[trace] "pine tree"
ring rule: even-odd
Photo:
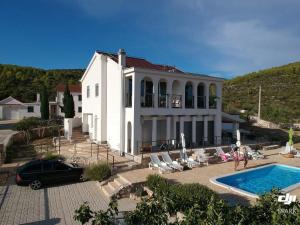
[[[44,86],[43,86],[41,94],[40,92],[41,98],[41,103],[40,107],[41,117],[43,120],[48,120],[49,118],[49,98],[47,88]]]
[[[64,97],[63,102],[64,106],[63,109],[65,114],[65,118],[73,118],[75,116],[74,103],[73,97],[70,92],[68,84],[67,83],[65,89],[64,93]]]

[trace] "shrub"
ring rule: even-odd
[[[102,163],[93,164],[89,166],[85,169],[85,177],[86,177],[90,180],[102,181],[103,180],[107,178],[111,175],[111,170],[110,166],[106,163],[102,162]]]
[[[15,151],[13,147],[12,146],[8,146],[6,149],[5,154],[5,163],[11,163],[13,158],[15,157]]]
[[[169,187],[169,183],[168,183],[167,179],[164,178],[159,175],[155,174],[153,175],[149,175],[146,180],[146,186],[150,188],[151,190],[156,192],[158,194],[162,194],[168,192]]]
[[[43,155],[43,159],[48,160],[65,160],[65,157],[61,155],[56,154],[52,152],[47,152]]]

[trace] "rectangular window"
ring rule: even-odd
[[[82,95],[78,95],[78,101],[82,101]]]
[[[33,113],[34,111],[34,107],[32,106],[28,106],[27,109],[28,113]]]
[[[99,84],[96,84],[95,87],[95,95],[96,97],[99,96]]]
[[[81,113],[82,111],[82,107],[80,105],[78,108],[78,112]]]
[[[87,98],[91,97],[90,96],[90,88],[91,87],[87,86]]]

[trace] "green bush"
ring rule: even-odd
[[[40,118],[34,117],[27,117],[29,118],[25,118],[21,120],[15,124],[15,129],[19,131],[25,131],[31,129],[36,128],[42,125],[43,123],[43,122]]]
[[[43,155],[43,159],[48,160],[65,160],[65,157],[61,155],[56,154],[56,153],[51,152],[47,152]]]
[[[85,177],[89,179],[90,180],[101,181],[107,178],[111,175],[111,170],[110,166],[106,163],[102,162],[104,163],[93,164],[89,166],[85,169]]]
[[[5,154],[5,163],[11,163],[13,158],[15,157],[15,151],[13,147],[12,146],[8,146],[6,149]]]
[[[168,183],[167,179],[164,178],[159,175],[155,174],[153,175],[149,175],[146,180],[146,186],[148,187],[153,191],[154,191],[158,194],[162,194],[166,192],[168,192],[169,187],[169,183]]]

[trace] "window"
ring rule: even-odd
[[[91,97],[90,96],[90,88],[91,87],[87,86],[87,98]]]
[[[96,84],[95,87],[95,95],[96,97],[99,96],[99,84]]]
[[[82,101],[82,95],[78,95],[78,101]]]
[[[51,162],[44,162],[43,166],[43,170],[46,171],[51,171],[53,168],[53,163]]]
[[[81,113],[82,111],[82,107],[80,105],[78,108],[78,112]]]
[[[39,163],[31,165],[29,165],[24,171],[24,173],[28,173],[41,172],[41,164]]]
[[[55,166],[55,170],[60,170],[58,171],[67,170],[70,168],[68,166],[62,163],[56,163]]]
[[[27,109],[28,114],[29,113],[33,113],[34,111],[34,107],[32,106],[28,106]]]

